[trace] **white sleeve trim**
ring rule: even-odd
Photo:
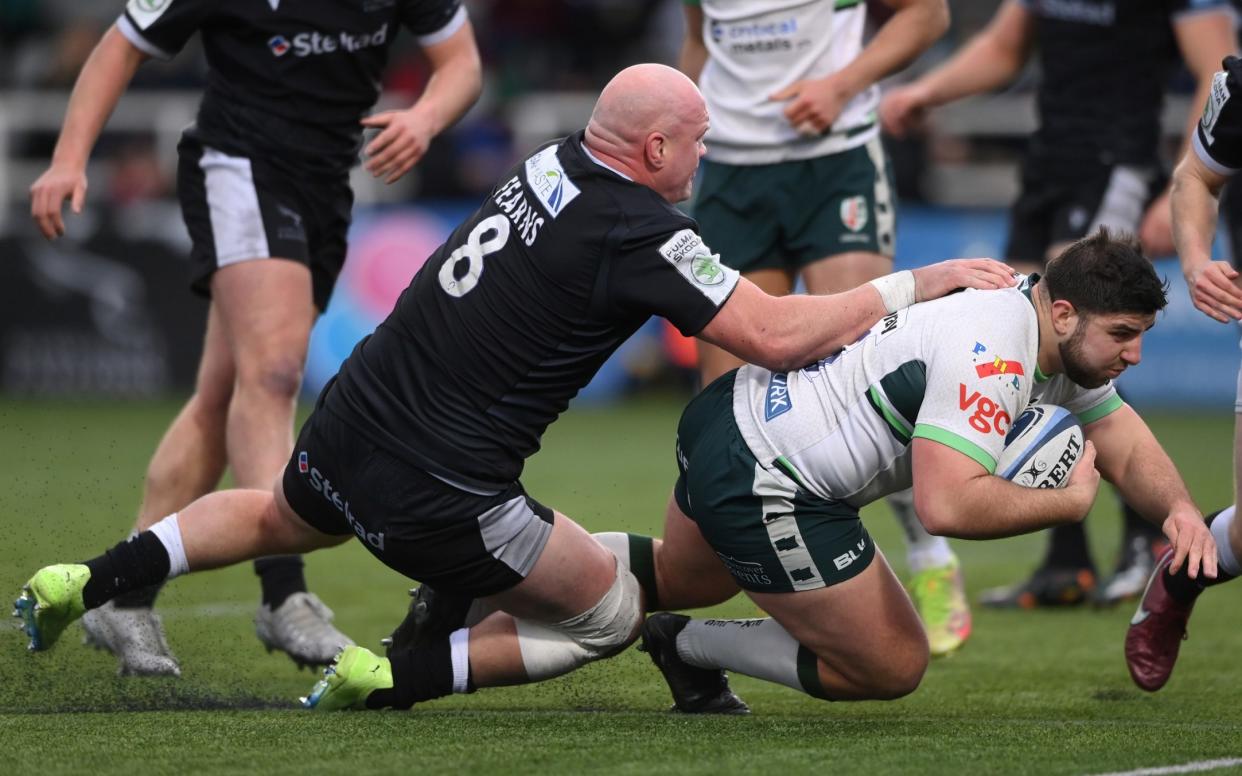
[[[163,60],[169,60],[173,58],[174,54],[165,51],[149,42],[133,24],[126,15],[122,14],[117,20],[116,24],[118,29],[127,40],[137,48],[150,56]]]
[[[1221,164],[1211,157],[1210,153],[1203,145],[1197,125],[1192,137],[1192,147],[1196,155],[1203,164],[1216,174],[1224,176],[1231,176],[1238,172],[1240,168],[1231,168]]]
[[[420,46],[427,47],[443,42],[457,32],[467,22],[468,14],[463,4],[448,22],[438,31],[425,35],[416,38]]]

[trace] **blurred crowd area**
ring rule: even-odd
[[[618,69],[641,60],[675,64],[685,27],[681,0],[466,0],[486,67],[484,96],[465,119],[438,139],[414,175],[388,188],[359,175],[354,178],[359,204],[409,201],[416,198],[476,198],[531,145],[582,125],[594,94]],[[20,207],[26,188],[50,158],[67,94],[96,41],[124,7],[118,0],[0,0],[0,112],[7,94],[37,94],[39,118],[0,115],[0,149],[9,160],[0,159],[0,182],[10,207]],[[951,120],[934,122],[926,134],[890,145],[903,202],[1006,206],[1017,191],[1014,167],[1034,119],[1029,99],[1038,77],[1033,64],[998,103],[948,115]],[[90,171],[94,194],[117,204],[171,195],[175,139],[180,123],[119,119],[126,108],[123,102],[96,150]],[[191,118],[206,67],[197,38],[171,62],[150,61],[140,69],[128,94],[179,92],[183,108],[176,121]],[[387,71],[381,108],[409,104],[422,91],[429,69],[411,35],[398,36]],[[1000,0],[949,0],[953,19],[949,34],[896,80],[909,79],[945,58],[990,20]],[[1193,87],[1187,74],[1171,78],[1170,90],[1187,94]],[[1169,154],[1175,153],[1180,116],[1170,121]],[[871,0],[872,18],[878,22],[886,17],[884,4]]]

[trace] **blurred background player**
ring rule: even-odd
[[[140,64],[150,58],[170,59],[200,30],[210,68],[196,123],[184,132],[179,148],[178,195],[192,242],[193,290],[212,299],[195,391],[166,432],[149,464],[137,532],[216,488],[227,465],[237,487],[269,488],[287,461],[292,447],[292,421],[312,324],[326,306],[345,257],[353,197],[348,180],[365,126],[379,130],[365,147],[367,171],[389,183],[403,176],[422,156],[432,138],[464,113],[481,91],[481,67],[470,24],[460,0],[400,0],[349,7],[319,4],[255,3],[238,10],[205,0],[132,1],[94,49],[77,79],[49,169],[31,186],[31,214],[44,236],[52,240],[64,233],[61,209],[66,199],[81,213],[87,189],[85,165],[101,129]],[[257,635],[268,648],[283,650],[298,664],[325,664],[349,639],[331,625],[332,613],[307,589],[300,556],[257,560],[263,596],[255,621]],[[118,655],[122,674],[180,674],[152,608],[159,585],[127,594],[84,619],[88,639]],[[426,90],[412,107],[362,118],[376,101],[389,47],[403,26],[417,37],[434,69]]]
[[[1169,202],[1158,152],[1164,89],[1177,51],[1196,80],[1195,107],[1188,112],[1183,143],[1189,143],[1195,120],[1219,61],[1236,47],[1232,13],[1227,0],[1137,0],[1121,3],[1095,1],[1067,3],[1039,0],[1005,0],[988,26],[948,61],[912,83],[886,95],[879,111],[886,131],[900,137],[912,130],[928,109],[1010,84],[1036,50],[1041,73],[1037,96],[1039,127],[1030,141],[1022,169],[1021,193],[1011,210],[1006,260],[1024,272],[1037,271],[1046,259],[1100,226],[1139,235],[1149,256],[1167,255],[1172,250]],[[984,605],[1025,607],[1079,604],[1091,597],[1103,605],[1137,596],[1165,545],[1162,535],[1125,505],[1122,544],[1114,575],[1096,589],[1096,572],[1082,523],[1052,528],[1045,557],[1029,580],[983,593]]]
[[[864,47],[867,6],[863,1],[792,3],[787,0],[760,0],[742,5],[721,0],[685,0],[686,34],[680,58],[680,69],[701,85],[712,120],[693,213],[708,243],[726,247],[729,264],[770,294],[789,295],[801,278],[809,294],[841,293],[892,271],[894,253],[896,205],[893,174],[880,140],[876,114],[879,97],[878,81],[903,68],[929,48],[948,29],[949,13],[945,0],[883,0],[892,13]],[[926,626],[933,654],[945,654],[959,647],[970,633],[971,621],[957,558],[944,538],[929,535],[915,517],[909,492],[896,494],[888,500],[905,532],[913,598]],[[720,348],[698,341],[701,382],[703,387],[742,362]]]
[[[1226,261],[1212,261],[1211,251],[1217,223],[1217,201],[1226,183],[1242,168],[1242,60],[1232,57],[1225,59],[1222,72],[1216,73],[1201,118],[1193,133],[1192,146],[1174,172],[1172,187],[1173,234],[1193,304],[1200,311],[1223,324],[1242,320],[1242,297],[1237,270]],[[1218,551],[1219,574],[1215,580],[1171,572],[1168,557],[1160,559],[1128,630],[1125,645],[1127,664],[1135,684],[1151,692],[1162,688],[1171,675],[1195,600],[1205,587],[1242,575],[1242,524],[1235,520],[1239,488],[1242,483],[1242,425],[1235,413],[1234,476],[1234,504],[1209,518]],[[1235,411],[1242,414],[1242,373],[1240,369]]]

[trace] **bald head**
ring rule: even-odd
[[[706,119],[706,110],[703,98],[695,84],[681,72],[664,65],[648,63],[629,67],[621,71],[605,86],[594,108],[587,130],[587,141],[593,151],[599,150],[612,155],[638,151],[651,131],[672,132],[682,123],[696,123]]]

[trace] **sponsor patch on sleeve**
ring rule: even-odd
[[[677,232],[658,249],[660,254],[697,289],[717,305],[722,304],[736,285],[739,275],[737,271],[721,263],[718,255],[713,253],[697,233],[689,229],[684,229]]]
[[[145,30],[153,23],[158,20],[171,4],[173,0],[129,0],[126,9],[139,29]]]
[[[1213,134],[1222,110],[1230,95],[1227,83],[1227,73],[1218,71],[1214,76],[1209,95],[1200,124],[1208,145],[1212,145],[1215,139]]]

